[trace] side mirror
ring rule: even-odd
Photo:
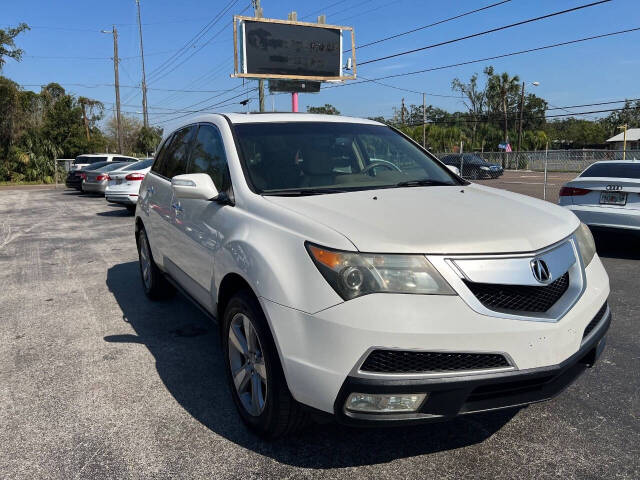
[[[209,175],[201,172],[196,174],[188,174],[178,175],[172,178],[171,183],[174,194],[177,198],[189,199],[216,200],[219,195],[218,191]]]

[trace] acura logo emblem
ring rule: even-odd
[[[533,275],[536,280],[541,283],[548,283],[551,279],[551,275],[548,266],[544,260],[540,259],[533,259],[530,263]]]
[[[622,190],[622,186],[620,185],[607,185],[606,190],[611,191],[618,191]]]

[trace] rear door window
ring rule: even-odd
[[[195,125],[178,130],[174,135],[168,147],[166,153],[166,158],[163,166],[164,172],[164,176],[170,179],[178,175],[186,173],[188,157],[191,143],[196,129]]]
[[[211,177],[216,187],[220,191],[226,191],[230,186],[230,179],[227,161],[225,153],[223,141],[219,131],[214,125],[206,124],[202,124],[199,128],[196,138],[193,143],[191,157],[187,173],[206,173]]]
[[[173,138],[173,135],[170,135],[165,141],[160,148],[156,155],[155,160],[151,168],[152,172],[156,173],[162,176],[166,176],[164,168],[166,163],[166,154],[169,146]]]

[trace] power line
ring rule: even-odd
[[[362,66],[368,64],[385,60],[437,47],[446,45],[492,33],[508,29],[560,15],[569,13],[612,1],[613,0],[599,0],[599,1],[556,12],[549,14],[498,27],[488,30],[441,42],[436,43],[413,49],[369,60],[363,62],[359,62],[358,66]]]
[[[347,0],[340,0],[331,4],[316,10],[310,13],[300,17],[301,20],[312,16],[325,11],[335,6],[345,2]]]
[[[503,0],[480,8],[465,12],[461,14],[419,27],[403,32],[396,34],[377,40],[366,43],[357,47],[359,49],[364,48],[393,39],[442,24],[476,13],[493,8],[500,5],[510,2],[512,0]]]
[[[161,123],[165,123],[180,119],[190,115],[193,113],[198,113],[206,111],[216,107],[220,108],[221,107],[226,106],[226,104],[230,104],[241,103],[239,102],[226,103],[235,99],[246,95],[250,92],[254,92],[258,90],[256,87],[248,91],[244,91],[239,94],[221,101],[222,102],[212,104],[197,110],[191,111],[189,113],[168,119],[159,122],[155,122],[156,125]]]
[[[219,12],[188,41],[172,55],[153,70],[150,72],[149,77],[151,77],[157,73],[170,66],[179,56],[184,54],[190,48],[194,47],[197,41],[201,39],[222,17],[228,8],[234,7],[232,6],[240,0],[230,0],[224,8]]]
[[[420,95],[424,94],[435,97],[452,98],[460,99],[465,97],[460,96],[444,94],[440,94],[429,92],[423,92],[405,88],[392,85],[380,82],[374,79],[368,79],[360,75],[359,77],[382,86],[403,91]]]
[[[359,81],[324,87],[323,90],[327,89],[344,87],[393,78],[402,77],[435,71],[489,61],[508,57],[526,54],[567,45],[575,44],[622,34],[640,31],[640,27],[627,29],[609,33],[591,36],[569,41],[561,42],[514,52],[477,59],[446,65],[413,71],[394,74],[384,76],[373,79]]]

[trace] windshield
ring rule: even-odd
[[[611,164],[603,163],[593,164],[582,173],[579,177],[601,177],[624,178],[633,178],[637,179],[640,178],[640,162],[636,163],[609,163]]]
[[[153,162],[153,159],[147,159],[137,162],[136,162],[125,168],[123,168],[123,170],[128,171],[134,170],[143,169],[147,168],[151,166]]]
[[[99,162],[107,161],[107,157],[95,156],[84,156],[82,155],[77,157],[74,161],[74,165],[83,164],[91,164]]]
[[[419,183],[426,185],[456,185],[460,182],[445,168],[432,159],[428,154],[389,127],[363,124],[330,122],[237,123],[235,129],[250,182],[258,193],[275,194],[279,192],[296,191],[303,194],[409,186]]]

